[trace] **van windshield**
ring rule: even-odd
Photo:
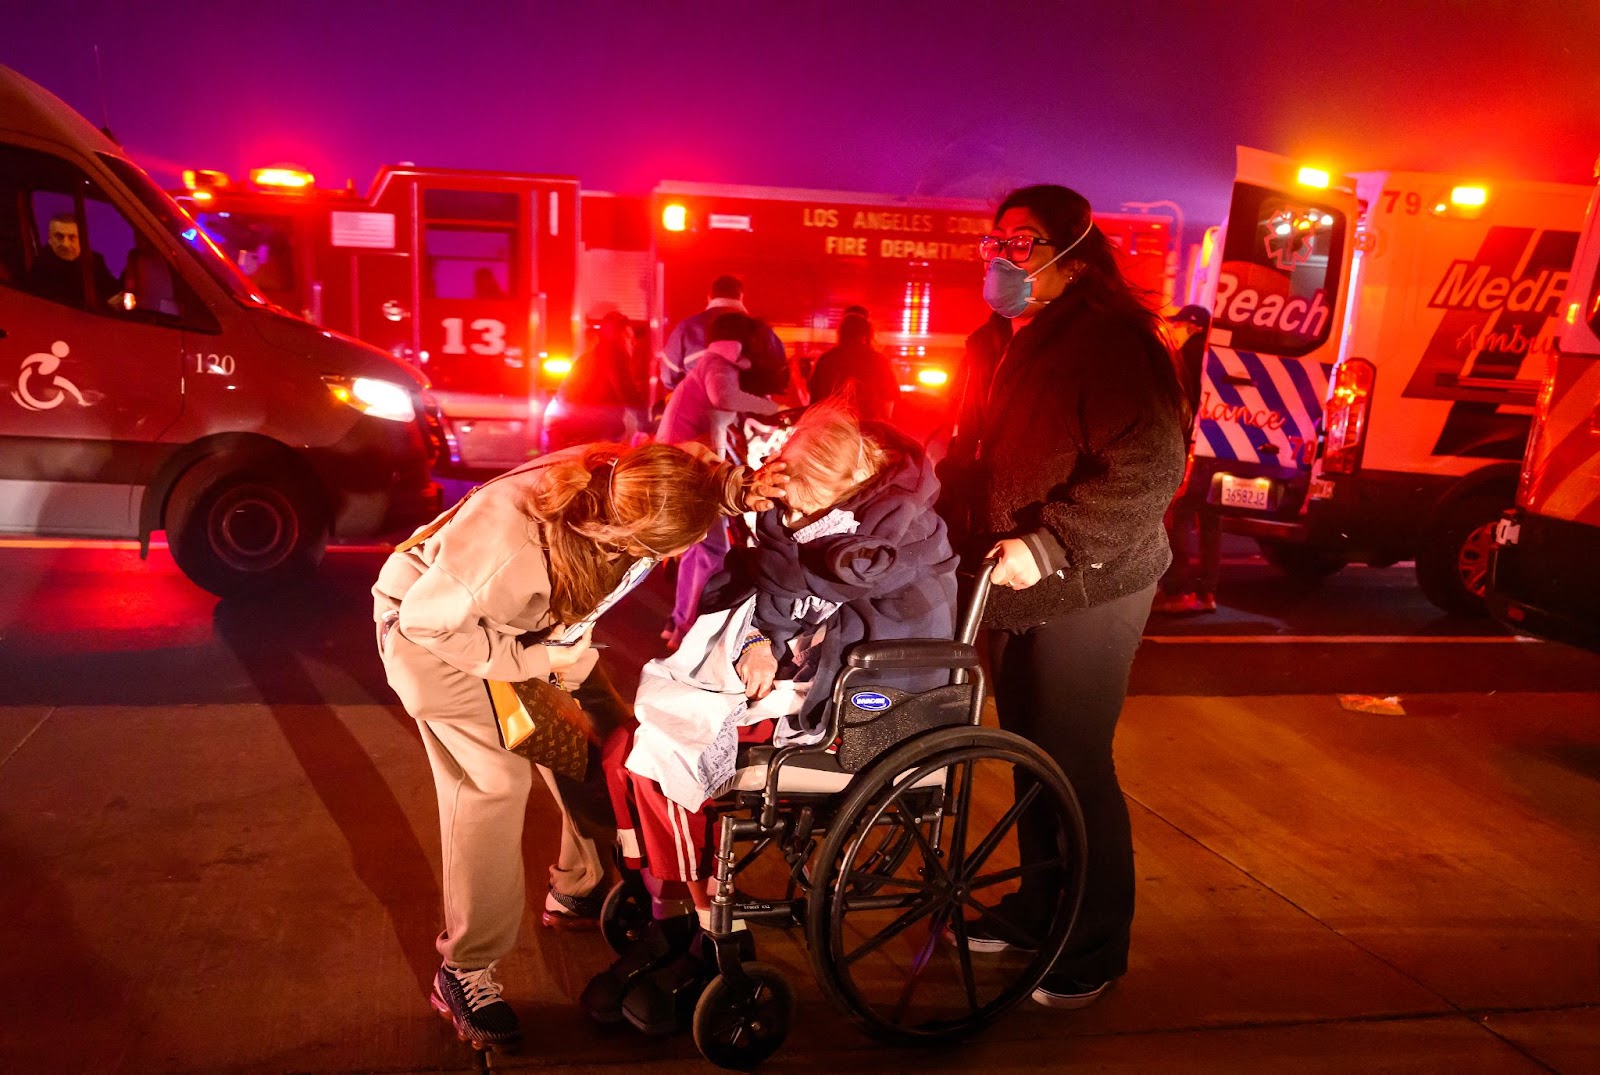
[[[145,172],[126,160],[102,152],[99,157],[113,172],[136,199],[158,219],[163,227],[177,240],[212,278],[241,301],[263,306],[269,305],[269,301],[232,262],[220,253],[211,238],[156,185]]]

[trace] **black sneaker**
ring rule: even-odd
[[[584,896],[576,896],[560,893],[552,887],[547,894],[541,917],[542,924],[546,927],[561,930],[591,930],[597,928],[607,890],[601,889]]]
[[[1036,951],[1038,941],[1032,934],[1036,932],[1015,898],[1008,894],[993,908],[994,915],[967,919],[965,926],[969,951],[974,953],[995,954],[1009,951],[1030,954]],[[953,927],[947,924],[944,933],[945,939],[953,945],[958,942]]]
[[[1060,1010],[1079,1010],[1091,1005],[1113,986],[1116,980],[1086,981],[1048,973],[1043,981],[1031,994],[1033,1000],[1042,1006]]]
[[[445,963],[435,976],[430,1002],[440,1015],[452,1022],[460,1039],[479,1051],[492,1048],[502,1052],[515,1052],[521,1045],[520,1025],[514,1010],[502,998],[500,984],[493,978],[493,966],[475,970],[461,969]]]

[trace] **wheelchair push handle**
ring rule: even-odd
[[[989,557],[983,561],[976,573],[974,590],[961,621],[958,641],[971,646],[975,642],[978,630],[983,618],[991,585],[991,577],[999,562],[998,557]]]

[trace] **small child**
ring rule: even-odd
[[[674,1030],[686,991],[697,993],[716,972],[710,946],[699,939],[709,924],[711,859],[706,805],[733,780],[739,742],[814,743],[823,736],[826,697],[848,647],[864,641],[920,637],[951,638],[954,630],[957,562],[934,506],[939,490],[933,467],[917,445],[887,425],[859,422],[849,408],[831,401],[807,409],[778,456],[790,476],[784,502],[758,516],[755,547],[733,550],[725,570],[707,589],[700,613],[675,655],[646,664],[635,706],[638,727],[618,730],[605,745],[605,764],[618,814],[619,836],[628,865],[644,867],[657,919],[636,946],[590,982],[581,1002],[592,1017],[605,1022],[628,1020],[649,1034]],[[891,685],[919,691],[945,682],[945,673],[901,674]]]

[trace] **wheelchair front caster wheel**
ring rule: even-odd
[[[722,974],[712,980],[702,994],[694,1010],[692,1026],[695,1044],[705,1059],[726,1070],[750,1071],[773,1054],[783,1044],[788,1032],[794,1009],[793,992],[777,967],[752,961],[742,966],[745,981],[735,986]]]
[[[600,928],[607,945],[618,955],[626,954],[643,935],[652,918],[651,898],[642,881],[636,878],[619,880],[605,897],[600,914]]]

